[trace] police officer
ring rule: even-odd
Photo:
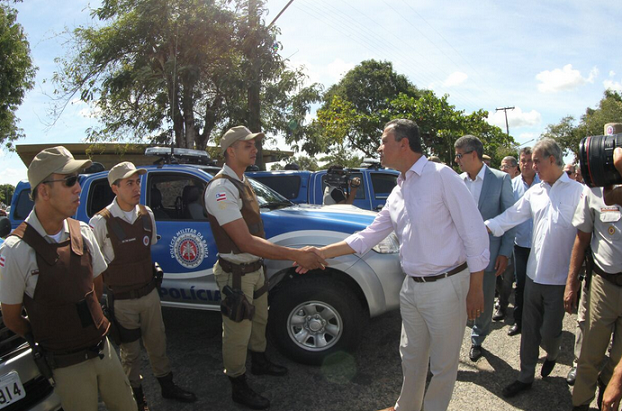
[[[157,242],[156,226],[152,211],[147,207],[139,204],[140,198],[140,176],[146,173],[146,169],[138,169],[130,162],[122,162],[113,167],[108,174],[108,181],[113,192],[116,196],[112,203],[98,213],[89,221],[109,268],[102,274],[109,302],[113,301],[112,311],[117,322],[121,341],[120,348],[121,362],[130,382],[140,411],[149,409],[141,386],[140,361],[141,348],[140,341],[141,337],[148,354],[153,372],[160,384],[162,397],[183,402],[196,402],[196,395],[182,389],[174,383],[169,359],[166,353],[166,338],[159,296],[156,286],[151,255],[151,246]]]
[[[594,397],[597,384],[601,386],[601,396],[613,373],[613,369],[622,356],[622,339],[618,334],[620,330],[617,325],[622,322],[622,309],[620,305],[622,298],[622,206],[604,201],[604,188],[591,188],[585,187],[582,198],[574,215],[573,224],[578,230],[573,249],[570,268],[564,297],[565,309],[570,313],[576,306],[579,283],[578,276],[586,248],[590,244],[594,261],[591,282],[588,291],[589,295],[587,313],[582,345],[578,362],[572,400],[574,406],[573,410],[587,410]],[[610,360],[601,372],[601,365],[606,356],[612,333],[614,334]],[[622,133],[622,123],[618,128]]]
[[[246,367],[247,349],[251,351],[252,366],[250,371],[255,375],[265,375],[281,376],[287,374],[287,369],[271,362],[265,355],[266,345],[265,333],[268,317],[267,283],[261,257],[279,260],[292,260],[309,269],[324,268],[326,262],[312,252],[279,246],[266,241],[256,196],[244,174],[245,168],[255,163],[257,152],[255,141],[263,137],[263,133],[251,133],[245,126],[236,126],[227,131],[220,142],[225,161],[223,168],[209,184],[205,193],[205,202],[211,227],[220,256],[214,267],[214,275],[220,289],[227,296],[223,303],[223,360],[226,374],[232,385],[232,401],[254,409],[266,409],[271,403],[249,387],[246,380]],[[236,317],[237,312],[242,318]]]
[[[37,154],[28,168],[28,179],[31,185],[34,208],[25,220],[6,241],[0,250],[0,298],[4,323],[9,329],[22,336],[32,333],[34,339],[44,351],[47,365],[51,368],[63,409],[70,411],[96,411],[98,407],[98,392],[109,410],[133,411],[137,408],[129,384],[115,351],[111,348],[106,336],[109,326],[98,301],[102,293],[102,273],[107,267],[91,230],[87,225],[70,218],[78,209],[81,190],[77,173],[91,164],[91,160],[75,160],[66,148],[59,146],[46,149]],[[23,306],[26,310],[28,318],[22,315]]]

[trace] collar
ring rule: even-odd
[[[483,181],[488,168],[486,164],[482,162],[482,166],[480,170],[476,176],[474,180],[471,180],[467,172],[463,172],[462,176],[465,181],[469,181],[474,182],[478,180],[478,179],[482,181]]]
[[[225,174],[230,177],[234,178],[239,181],[244,182],[246,179],[245,175],[241,181],[238,175],[237,175],[233,169],[226,164],[223,165],[222,173]]]
[[[126,215],[127,215],[125,211],[121,209],[117,201],[117,200],[116,196],[111,205],[109,210],[114,217],[118,217],[124,219],[125,219]],[[138,206],[137,207],[136,205],[132,211],[132,216],[131,221],[128,221],[133,224],[137,217],[138,211]]]
[[[405,180],[409,178],[413,173],[421,176],[423,172],[424,167],[429,163],[428,159],[423,154],[411,167],[405,174],[402,173],[398,176],[397,183],[401,186]]]
[[[52,237],[46,232],[36,214],[35,207],[33,209],[24,221],[37,231],[43,238],[50,239],[48,241],[49,243]],[[68,224],[66,220],[64,220],[62,229],[63,235],[61,236],[61,240],[65,240],[69,235],[69,229]]]

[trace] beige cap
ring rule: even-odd
[[[72,154],[63,146],[48,148],[43,150],[37,154],[30,164],[27,173],[29,182],[32,190],[45,179],[53,173],[67,175],[75,173],[84,168],[88,167],[92,164],[91,160],[75,160]]]
[[[491,157],[485,154],[483,154],[482,157],[483,160],[487,160],[490,161],[491,159]]]
[[[127,162],[122,162],[114,166],[110,171],[108,175],[108,180],[111,187],[115,181],[127,178],[131,176],[136,173],[143,175],[148,171],[145,169],[137,169],[133,163],[125,161]]]
[[[606,135],[610,135],[622,133],[622,123],[606,123],[604,127],[604,134]]]
[[[261,138],[265,137],[264,133],[260,132],[256,133],[252,133],[249,129],[244,126],[237,126],[228,130],[224,135],[220,142],[221,148],[221,153],[224,153],[228,147],[229,147],[234,143],[241,140],[246,141],[251,140],[257,138]]]

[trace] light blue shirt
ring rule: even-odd
[[[532,244],[533,223],[533,219],[529,219],[529,220],[521,224],[515,228],[515,244],[521,247],[527,248],[531,248]],[[539,184],[541,182],[538,175],[536,173],[531,185],[529,185],[523,180],[522,174],[512,179],[512,186],[515,202],[522,198],[526,191],[535,185]]]

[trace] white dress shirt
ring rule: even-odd
[[[479,200],[483,187],[483,183],[486,171],[487,166],[483,163],[482,167],[476,176],[474,180],[470,178],[467,172],[463,172],[460,176],[464,181],[472,196],[475,201],[476,205],[479,204]]]
[[[350,236],[344,241],[359,254],[364,254],[394,231],[398,237],[400,245],[400,262],[405,273],[412,276],[431,276],[448,271],[467,261],[470,272],[483,271],[489,263],[489,242],[488,235],[477,207],[464,183],[452,169],[446,166],[428,161],[426,157],[420,157],[405,174],[400,174],[396,186],[390,194],[384,207],[378,214],[372,224],[364,230]]]
[[[572,224],[573,217],[581,196],[583,185],[570,179],[565,172],[552,186],[544,181],[531,187],[516,204],[494,219],[487,220],[486,224],[494,236],[501,236],[506,231],[533,217],[533,224],[532,247],[527,266],[527,274],[535,283],[547,285],[565,285],[569,267],[572,248],[576,236],[577,230]]]

